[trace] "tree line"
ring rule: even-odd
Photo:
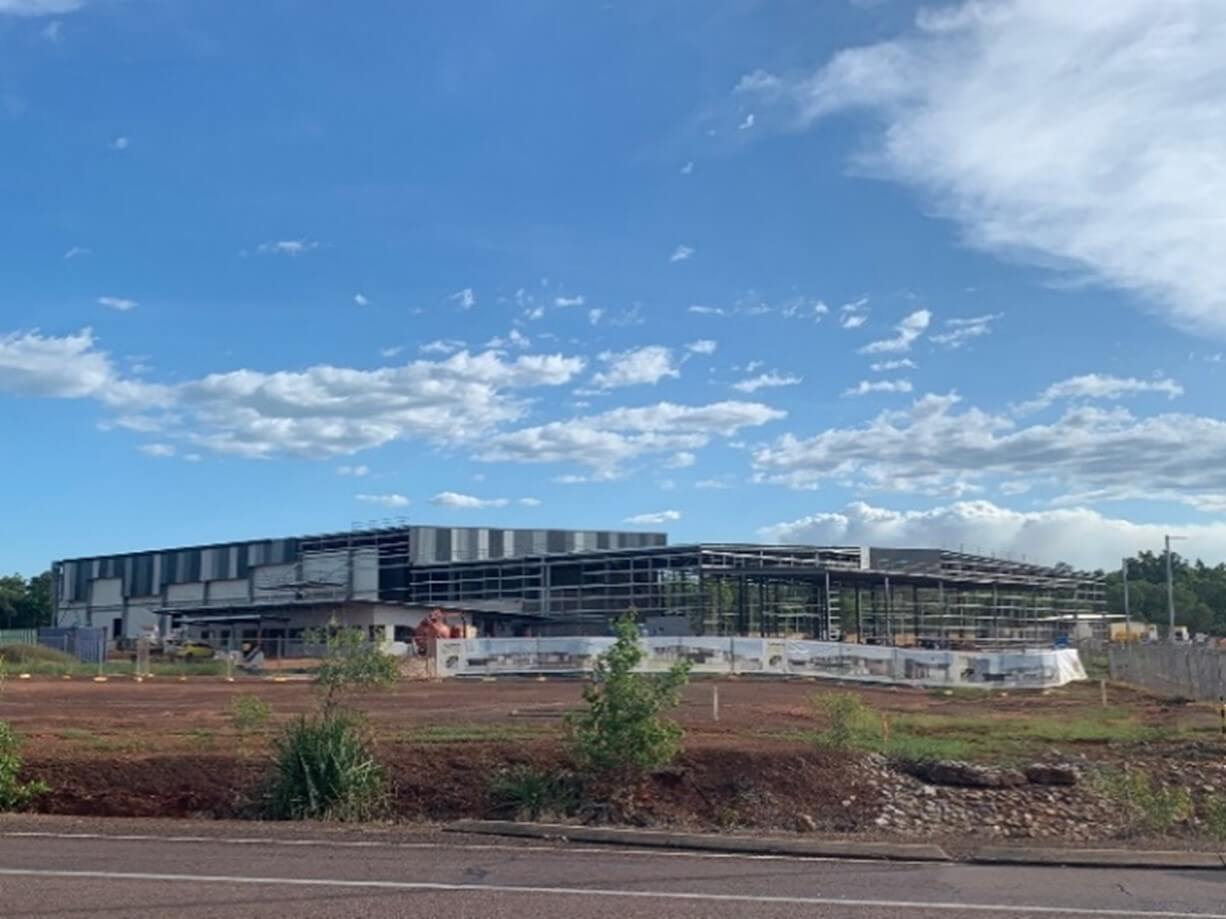
[[[0,576],[0,629],[35,628],[52,624],[51,577],[49,571],[27,579],[20,575]]]
[[[1199,559],[1192,562],[1172,552],[1175,616],[1176,625],[1187,626],[1191,633],[1202,632],[1214,635],[1226,635],[1226,564],[1209,566]],[[1127,560],[1129,607],[1132,619],[1165,625],[1168,621],[1165,553],[1146,550]],[[1122,613],[1124,609],[1123,572],[1118,570],[1106,575],[1106,596],[1109,613]]]

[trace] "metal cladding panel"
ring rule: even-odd
[[[117,607],[122,606],[123,601],[122,578],[101,578],[93,580],[90,585],[90,605],[96,607]]]
[[[247,579],[230,579],[213,581],[209,583],[209,600],[211,604],[226,601],[241,600],[245,601],[248,597],[249,583]]]

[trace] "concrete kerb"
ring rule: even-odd
[[[810,857],[942,862],[954,860],[941,847],[929,844],[887,843],[823,840],[797,838],[724,836],[630,829],[500,821],[467,820],[450,823],[443,829],[449,832],[545,839],[641,848],[655,848],[736,854],[783,855]]]
[[[620,828],[477,820],[462,820],[443,827],[445,832],[504,836],[642,848],[655,848],[737,854],[873,860],[942,862],[967,862],[977,864],[1197,870],[1226,870],[1226,853],[1104,849],[1074,849],[1024,846],[1008,847],[982,847],[954,857],[936,844],[865,842],[851,840],[714,835]]]

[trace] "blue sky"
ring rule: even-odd
[[[786,2],[349,4],[344,11],[309,2],[211,3],[194,0],[0,0],[0,419],[5,431],[0,568],[34,573],[53,557],[335,529],[388,516],[441,524],[665,528],[673,539],[932,544],[1100,566],[1180,532],[1187,554],[1226,560],[1226,421],[1222,416],[1226,319],[1226,9],[1217,3],[997,1],[923,6],[901,0]]]

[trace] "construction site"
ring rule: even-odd
[[[1103,575],[938,549],[794,546],[712,543],[669,545],[665,533],[431,527],[406,525],[353,530],[323,535],[77,558],[53,563],[56,625],[103,628],[118,642],[185,627],[227,641],[300,641],[305,631],[333,620],[368,629],[373,640],[406,641],[425,617],[439,608],[479,637],[607,635],[612,621],[632,610],[648,635],[783,637],[919,648],[1041,647],[1108,634]]]

